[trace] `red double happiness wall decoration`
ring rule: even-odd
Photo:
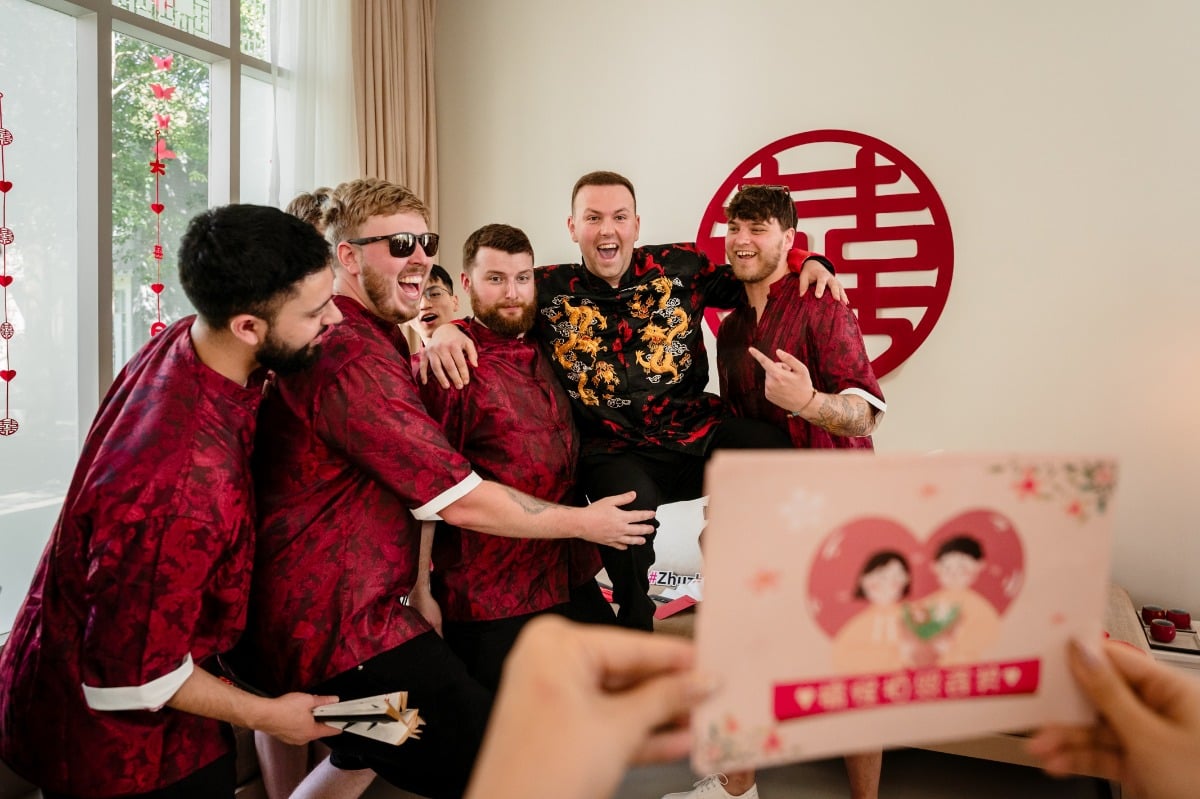
[[[703,214],[696,242],[714,263],[725,263],[724,241],[725,205],[740,186],[747,184],[784,185],[792,191],[798,219],[795,247],[825,253],[845,280],[850,276],[847,294],[868,348],[876,376],[881,378],[904,363],[930,335],[942,312],[949,294],[954,264],[953,236],[948,215],[935,186],[915,162],[889,143],[859,132],[829,129],[797,133],[766,145],[736,166],[717,190]],[[716,311],[710,310],[707,320],[714,333],[720,321]]]
[[[11,415],[10,398],[12,384],[17,375],[12,362],[11,343],[16,331],[8,315],[9,303],[8,293],[15,280],[8,270],[8,250],[15,240],[15,236],[7,221],[7,202],[13,183],[7,179],[6,166],[6,149],[13,141],[13,134],[4,126],[3,105],[4,94],[0,91],[0,291],[0,306],[3,310],[3,320],[0,324],[0,338],[4,343],[3,367],[0,371],[4,392],[4,406],[3,415],[0,419],[0,436],[10,436],[17,432],[19,425]]]

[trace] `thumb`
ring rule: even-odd
[[[1101,714],[1112,722],[1112,726],[1118,737],[1124,740],[1131,735],[1135,736],[1156,722],[1156,715],[1148,710],[1130,687],[1125,678],[1104,654],[1073,639],[1069,646],[1069,663],[1071,671],[1079,685]]]
[[[312,698],[312,706],[313,708],[336,703],[340,700],[337,696],[322,696],[314,695]]]
[[[615,506],[622,506],[630,503],[635,500],[637,495],[636,491],[631,490],[619,495],[612,495],[599,501],[610,503]]]

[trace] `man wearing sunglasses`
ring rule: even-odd
[[[700,497],[706,456],[716,448],[787,448],[788,438],[768,423],[732,417],[719,397],[706,393],[708,362],[701,327],[706,307],[731,308],[744,302],[743,288],[729,267],[713,264],[691,244],[636,247],[640,226],[633,184],[614,172],[592,172],[578,179],[572,192],[568,231],[581,250],[583,263],[548,266],[537,270],[539,321],[534,329],[572,401],[582,438],[580,481],[589,498],[634,490],[638,498],[628,507],[656,509],[661,503]],[[601,549],[622,626],[652,630],[655,606],[648,596],[648,571],[655,559],[651,536],[645,544],[619,552]],[[440,383],[461,386],[469,377],[468,360],[475,358],[464,337],[449,326],[436,333],[426,359]],[[802,253],[801,285],[816,281],[818,294],[828,285],[835,296],[844,297],[825,260]]]
[[[327,238],[336,246],[335,304],[345,317],[309,373],[281,379],[262,405],[255,467],[260,522],[245,663],[253,681],[275,693],[298,687],[334,689],[343,700],[402,690],[426,722],[419,737],[394,746],[352,734],[330,739],[333,765],[348,768],[370,767],[391,783],[431,799],[461,796],[481,740],[492,695],[473,679],[424,617],[406,602],[428,567],[420,563],[420,520],[436,519],[489,534],[538,538],[582,538],[618,548],[642,542],[653,512],[620,510],[633,495],[606,498],[586,508],[563,507],[480,478],[448,442],[421,402],[400,325],[415,317],[438,238],[427,230],[429,209],[405,187],[370,177],[338,185],[324,212]]]

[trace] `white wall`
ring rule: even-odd
[[[1122,460],[1114,575],[1136,599],[1200,610],[1200,535],[1200,424],[1191,406],[1200,388],[1200,316],[1195,310],[1200,271],[1195,232],[1200,223],[1200,60],[1193,41],[1200,28],[1200,3],[1188,0],[1133,4],[1112,0],[1015,0],[999,3],[924,0],[835,3],[810,0],[616,0],[587,4],[549,0],[441,0],[436,25],[443,264],[454,270],[465,234],[485,222],[506,221],[529,232],[541,263],[578,259],[565,228],[571,184],[586,170],[613,169],[628,175],[638,188],[643,243],[693,239],[709,197],[740,160],[778,138],[805,130],[842,127],[882,138],[916,161],[940,192],[954,228],[956,263],[951,295],[938,326],[915,356],[882,382],[891,412],[876,439],[878,451],[1023,450],[1113,453]]]

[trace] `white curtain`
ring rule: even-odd
[[[297,194],[321,186],[331,186],[361,176],[352,59],[350,9],[344,0],[271,0],[271,55],[275,104],[272,163],[269,187],[270,204],[283,207]]]

